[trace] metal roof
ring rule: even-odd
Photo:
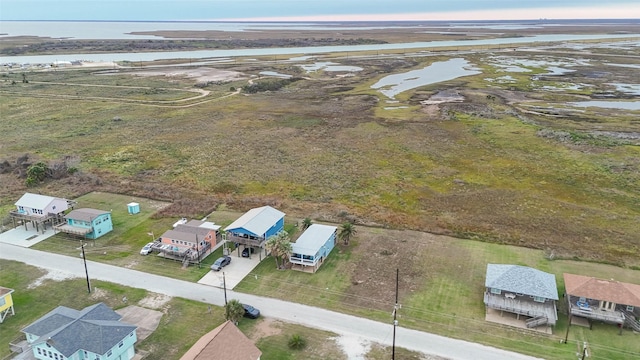
[[[224,229],[226,231],[231,231],[242,228],[252,233],[257,236],[262,236],[286,214],[269,206],[265,206],[263,207],[251,209]]]
[[[44,209],[52,202],[57,198],[49,196],[37,194],[30,193],[26,193],[14,204],[17,206],[22,206],[31,208],[36,209]]]
[[[79,311],[62,306],[58,307],[22,330],[22,332],[40,337],[31,344],[38,344],[46,341],[66,357],[70,357],[79,350],[86,350],[98,354],[103,355],[136,329],[137,327],[129,324],[118,322],[121,316],[103,303],[99,303]]]
[[[528,267],[516,265],[496,264],[488,264],[486,274],[485,287],[499,289],[505,291],[541,297],[548,299],[558,300],[558,295],[556,281],[554,275],[535,269]]]
[[[292,252],[296,254],[314,256],[318,251],[336,231],[338,227],[319,224],[311,224],[297,240],[295,243],[292,243]]]
[[[98,216],[109,213],[109,211],[100,210],[88,208],[82,208],[78,209],[72,211],[68,214],[64,216],[66,220],[67,219],[80,220],[90,222]]]

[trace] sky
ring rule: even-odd
[[[619,19],[640,18],[640,0],[170,0],[0,0],[0,20],[96,20],[147,21],[326,21],[461,20],[517,20],[548,19]]]

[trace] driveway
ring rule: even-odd
[[[342,335],[358,337],[388,346],[392,345],[393,333],[392,325],[310,306],[269,298],[227,291],[227,296],[255,306],[260,309],[263,315],[284,321],[329,331]],[[91,278],[102,280],[142,289],[174,297],[180,297],[220,306],[224,305],[224,294],[222,290],[205,285],[188,282],[95,262],[87,260],[88,272]],[[396,345],[406,349],[456,360],[531,360],[537,358],[474,343],[445,337],[424,332],[398,327],[396,334]],[[0,258],[33,264],[37,263],[40,268],[65,272],[77,277],[85,277],[82,260],[61,255],[48,253],[4,243],[0,243]]]
[[[239,251],[234,251],[229,255],[232,259],[231,263],[223,268],[219,271],[210,271],[202,278],[197,283],[222,288],[226,285],[227,290],[231,290],[259,264],[261,258],[256,254],[252,254],[252,258],[244,258],[238,255]]]
[[[38,232],[34,226],[28,223],[27,224],[27,230],[25,230],[25,226],[21,225],[10,230],[0,233],[0,242],[11,244],[23,247],[29,247],[38,243],[56,234],[49,226],[44,233]]]

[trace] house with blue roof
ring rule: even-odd
[[[289,259],[293,270],[297,270],[311,272],[315,273],[335,246],[337,238],[337,228],[333,226],[318,224],[311,224],[292,246],[292,253]]]
[[[73,210],[64,216],[66,222],[55,227],[56,231],[64,232],[75,235],[83,236],[88,239],[96,239],[112,231],[113,227],[111,212],[107,211],[88,208],[82,208]]]
[[[241,245],[262,249],[266,240],[279,232],[284,230],[284,213],[270,206],[264,206],[257,208],[251,209],[224,229],[226,240]]]
[[[80,310],[59,306],[23,329],[28,343],[32,350],[35,359],[44,360],[59,359],[57,360],[74,359],[109,360],[128,360],[133,358],[135,354],[134,344],[137,340],[136,331],[136,326],[120,322],[121,316],[103,303],[99,303]]]
[[[502,316],[504,312],[515,314],[517,320],[521,320],[522,315],[526,328],[533,328],[544,325],[554,326],[558,318],[556,304],[558,294],[555,275],[525,266],[501,264],[488,264],[486,274],[485,285],[484,302],[487,308],[487,313],[491,309],[500,311]]]

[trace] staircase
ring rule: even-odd
[[[527,328],[534,328],[548,323],[548,318],[545,316],[537,316],[526,321],[525,323]]]
[[[640,332],[640,322],[636,320],[635,319],[635,315],[631,312],[625,310],[621,310],[625,317],[625,321],[624,324],[634,330]]]

